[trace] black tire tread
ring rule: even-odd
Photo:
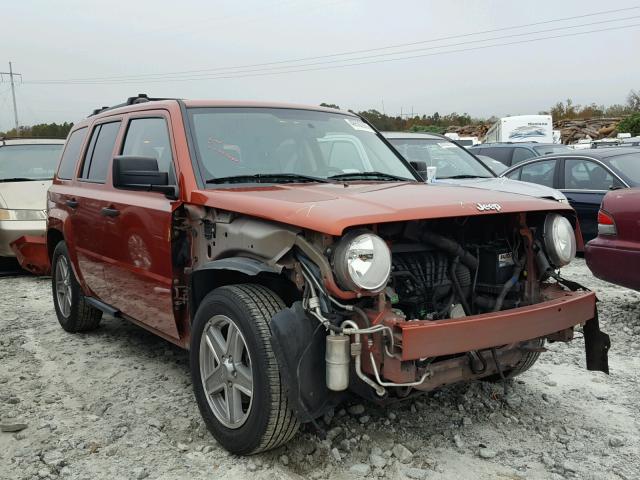
[[[535,364],[539,357],[541,352],[527,352],[523,357],[514,367],[505,373],[505,378],[513,378],[525,372],[531,368]],[[533,341],[534,347],[544,347],[544,339],[537,339],[534,343]]]
[[[72,269],[67,247],[65,241],[60,241],[56,246],[52,258],[52,285],[54,306],[60,324],[65,331],[72,333],[84,332],[94,330],[99,326],[102,316],[102,311],[88,304]],[[58,310],[57,303],[55,296],[55,267],[57,258],[62,255],[66,257],[68,264],[71,269],[72,295],[72,302],[73,300],[70,317],[65,319]]]
[[[288,398],[281,382],[277,360],[270,345],[271,330],[269,324],[270,320],[276,313],[285,308],[283,301],[269,289],[261,285],[253,284],[222,286],[218,292],[227,291],[244,303],[256,325],[261,339],[260,343],[266,347],[261,353],[262,359],[267,367],[268,376],[267,380],[271,390],[271,407],[266,410],[269,414],[268,425],[258,445],[248,453],[253,454],[276,448],[289,441],[297,432],[299,428],[299,423],[289,405]]]

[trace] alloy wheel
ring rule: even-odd
[[[212,411],[218,421],[228,428],[233,429],[239,428],[246,422],[251,410],[253,395],[253,375],[250,354],[245,340],[237,325],[229,317],[222,315],[216,315],[207,322],[203,331],[200,343],[199,362],[202,383],[207,400]]]
[[[66,318],[71,314],[72,299],[71,270],[67,259],[65,256],[59,256],[56,264],[55,279],[56,301],[61,314]]]

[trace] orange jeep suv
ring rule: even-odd
[[[573,260],[576,247],[576,214],[567,204],[520,195],[423,182],[417,172],[427,166],[409,163],[363,118],[339,110],[295,105],[149,98],[141,94],[118,106],[98,110],[71,130],[48,199],[47,246],[51,262],[54,306],[60,324],[69,333],[96,329],[104,313],[126,319],[190,351],[190,365],[195,398],[208,429],[223,446],[236,454],[252,454],[279,446],[294,437],[301,422],[311,422],[352,394],[383,404],[457,382],[486,378],[506,380],[532,367],[547,341],[571,341],[575,326],[583,327],[587,368],[607,371],[608,336],[599,330],[595,294],[563,278],[558,270]]]

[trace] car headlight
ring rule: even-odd
[[[37,220],[46,220],[47,216],[46,211],[42,210],[11,209],[0,209],[0,220],[32,221]]]
[[[547,255],[551,263],[556,267],[561,267],[570,263],[574,258],[576,254],[576,241],[573,229],[568,219],[558,214],[549,214],[545,220],[543,237]]]
[[[367,290],[373,292],[381,291],[386,285],[390,276],[391,264],[391,254],[387,245],[379,236],[367,231],[360,230],[347,233],[338,243],[333,253],[332,261],[337,280],[340,286],[347,290]]]

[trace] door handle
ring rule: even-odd
[[[70,199],[65,202],[68,207],[74,209],[78,207],[78,202],[74,199]]]
[[[106,207],[101,209],[101,213],[103,216],[110,217],[117,217],[120,213],[119,209]]]

